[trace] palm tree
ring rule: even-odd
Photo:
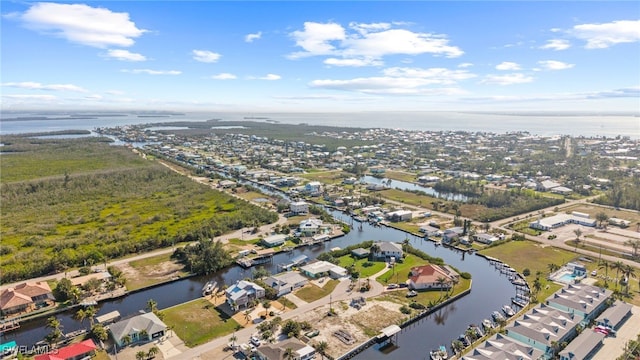
[[[542,283],[541,283],[539,278],[536,278],[533,283],[533,289],[536,294],[542,289]]]
[[[251,311],[248,309],[243,313],[244,317],[244,318],[247,324],[248,324],[251,319],[252,319],[251,315]]]
[[[155,354],[156,356],[159,352],[159,348],[156,346],[154,346],[150,348],[147,353],[147,358],[151,359],[155,358]]]
[[[633,251],[633,257],[636,258],[637,256],[638,250],[640,247],[640,240],[634,239],[632,239],[627,241],[623,244],[632,247]]]
[[[377,253],[381,250],[380,245],[376,243],[374,243],[370,248],[370,252],[372,260],[375,260],[374,256],[375,256],[376,252]]]
[[[607,222],[608,219],[608,215],[604,212],[599,212],[596,216],[597,221],[601,224],[598,225],[602,226],[602,224]]]
[[[607,284],[608,276],[608,270],[610,267],[609,263],[605,260],[604,260],[600,262],[598,266],[600,270],[601,269],[604,268],[605,270],[605,284]]]
[[[287,347],[283,355],[285,360],[291,360],[295,359],[295,355],[296,355],[292,348],[288,347]]]
[[[150,298],[147,302],[147,309],[152,312],[155,313],[157,310],[157,303],[155,300],[151,299]]]
[[[625,265],[622,271],[623,271],[624,274],[626,278],[626,293],[628,296],[629,292],[629,286],[631,278],[637,278],[635,271],[636,269],[630,265]]]
[[[128,334],[123,337],[122,338],[121,340],[124,346],[127,346],[132,343],[132,339],[130,335]]]
[[[146,358],[147,354],[146,352],[142,351],[138,351],[135,356],[136,358],[136,360],[144,360]]]
[[[576,236],[575,240],[575,248],[574,252],[577,252],[577,248],[580,241],[580,237],[582,234],[582,230],[578,228],[573,231]]]
[[[147,341],[148,339],[148,333],[147,331],[143,329],[138,334],[138,340],[141,341]]]
[[[52,316],[47,319],[46,327],[50,328],[52,329],[51,333],[46,336],[46,340],[49,344],[54,345],[63,337],[62,330],[63,327],[59,320],[54,316]]]
[[[548,263],[547,266],[549,270],[549,274],[550,274],[559,269],[559,265],[552,263]]]
[[[97,313],[97,309],[95,307],[91,306],[85,308],[84,312],[87,319],[89,319],[90,325],[91,326],[93,326],[94,322],[94,318]]]
[[[441,276],[436,279],[436,282],[440,288],[440,298],[442,298],[442,291],[444,287],[446,280],[444,277]]]
[[[269,308],[271,307],[271,302],[269,301],[264,301],[263,304],[263,306],[265,310],[265,316],[268,316],[269,312]]]
[[[320,341],[314,345],[314,347],[319,354],[321,354],[321,359],[323,360],[325,355],[325,353],[328,347],[328,343],[325,341]]]
[[[75,313],[74,318],[82,323],[86,318],[86,312],[81,308]]]
[[[616,284],[620,283],[619,282],[618,280],[619,272],[623,270],[625,266],[621,261],[616,261],[615,263],[611,264],[610,268],[613,270],[616,270]],[[617,289],[617,284],[616,287]]]

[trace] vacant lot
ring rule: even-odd
[[[301,289],[295,292],[295,295],[299,298],[307,302],[312,302],[319,299],[329,295],[334,289],[338,285],[339,281],[337,280],[330,280],[325,282],[323,287],[320,287],[312,283],[310,283]]]
[[[234,320],[214,306],[210,301],[202,298],[160,311],[164,314],[164,322],[183,340],[185,345],[189,347],[193,347],[207,342],[211,340],[231,333],[240,325]]]

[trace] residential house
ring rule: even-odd
[[[542,351],[531,346],[520,342],[505,336],[499,333],[498,333],[493,336],[467,354],[462,356],[461,360],[485,360],[508,359],[531,360],[537,360],[543,355]]]
[[[251,301],[262,299],[265,295],[265,289],[258,285],[252,282],[244,280],[240,280],[225,290],[226,300],[234,311],[242,307],[248,307]]]
[[[307,202],[303,201],[296,201],[290,203],[290,212],[296,215],[306,215],[309,211],[309,205]]]
[[[442,239],[443,243],[449,243],[458,239],[463,235],[464,231],[465,230],[461,227],[455,227],[447,229],[443,232],[443,237]]]
[[[304,220],[300,222],[298,230],[301,234],[301,236],[311,237],[319,233],[324,233],[328,227],[324,225],[321,219],[314,218],[310,218]]]
[[[494,242],[499,240],[500,239],[496,236],[492,234],[486,233],[477,233],[472,236],[472,240],[485,244],[491,244]]]
[[[602,347],[604,338],[607,336],[603,333],[586,330],[580,334],[574,339],[558,354],[560,359],[561,360],[568,360],[591,359],[596,352]]]
[[[419,232],[423,233],[426,237],[438,237],[443,235],[443,232],[439,229],[435,227],[428,225],[424,225],[426,226],[422,226],[419,228]]]
[[[547,299],[545,303],[549,306],[569,313],[576,316],[584,324],[588,324],[590,320],[595,319],[607,306],[607,301],[611,296],[613,292],[610,290],[591,285],[581,283],[577,284],[570,284],[555,293]]]
[[[375,242],[371,248],[371,254],[374,259],[382,259],[386,261],[391,260],[393,257],[395,260],[402,259],[404,253],[402,248],[402,244],[391,242]]]
[[[29,312],[46,306],[53,305],[55,301],[50,288],[46,282],[26,282],[11,288],[5,288],[0,294],[0,311],[3,316],[25,312]]]
[[[321,195],[322,191],[323,191],[321,183],[317,181],[313,181],[304,185],[303,190],[303,192],[311,196],[317,196]]]
[[[411,220],[412,218],[413,213],[411,211],[407,210],[399,210],[391,212],[390,212],[386,214],[386,216],[389,220],[394,222],[407,221]]]
[[[596,323],[599,325],[612,328],[612,329],[617,330],[624,321],[629,318],[632,314],[632,310],[633,306],[629,304],[616,300],[612,306],[608,308],[596,319]]]
[[[88,359],[92,358],[97,348],[96,344],[94,343],[92,339],[88,339],[81,342],[77,343],[57,349],[49,353],[39,355],[35,356],[34,360],[81,360]]]
[[[442,266],[431,264],[420,266],[411,268],[409,276],[408,285],[410,289],[420,290],[441,289],[450,289],[453,283],[457,282],[459,279],[459,274],[448,266]]]
[[[351,255],[356,258],[358,259],[365,258],[369,256],[370,252],[368,249],[361,248],[358,248],[351,250]]]
[[[314,279],[319,278],[324,276],[328,276],[335,279],[345,277],[349,274],[346,269],[332,263],[318,260],[319,261],[312,262],[300,268],[301,273],[309,277]]]
[[[286,242],[287,235],[281,234],[275,234],[266,237],[261,240],[261,242],[264,246],[269,247],[274,247],[282,245]]]
[[[123,347],[126,346],[125,339],[130,340],[130,343],[134,343],[142,341],[150,341],[161,337],[165,335],[167,327],[154,313],[150,312],[124,319],[109,325],[109,330],[114,340],[119,347]]]
[[[302,287],[308,283],[308,279],[303,276],[297,272],[286,272],[275,275],[269,276],[265,281],[265,283],[275,289],[278,297],[294,291],[295,290]]]
[[[313,347],[306,344],[294,337],[291,337],[274,344],[266,344],[257,348],[255,355],[260,360],[310,360],[315,358],[316,351]],[[294,353],[293,358],[287,357],[286,353],[287,349],[291,349]]]

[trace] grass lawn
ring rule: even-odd
[[[418,224],[411,222],[393,222],[395,223],[390,223],[389,226],[395,228],[405,231],[409,232],[417,236],[421,236],[425,235],[419,232],[420,227]]]
[[[110,360],[110,358],[108,354],[107,354],[105,350],[97,350],[94,357],[91,358],[94,360]]]
[[[435,304],[447,298],[458,294],[468,289],[471,285],[471,280],[467,280],[461,278],[457,285],[456,284],[451,295],[448,291],[433,290],[425,291],[417,291],[418,295],[414,297],[407,298],[406,295],[409,289],[404,289],[392,291],[386,293],[377,299],[392,301],[396,303],[409,305],[408,304],[415,302],[428,306]]]
[[[413,173],[404,172],[400,171],[393,171],[389,170],[385,172],[385,177],[389,179],[396,180],[398,180],[408,182],[412,182],[410,183],[416,182],[417,178],[417,175]],[[391,184],[392,188],[393,186],[393,181]]]
[[[240,325],[234,320],[224,313],[215,307],[208,301],[204,299],[197,299],[197,300],[189,302],[160,311],[164,314],[164,323],[174,330],[177,335],[183,340],[186,346],[193,347],[207,342],[211,340],[231,333]]]
[[[297,307],[297,305],[289,300],[283,296],[283,297],[278,298],[277,302],[278,301],[281,304],[290,309],[296,309]]]
[[[303,174],[299,176],[312,181],[318,181],[325,184],[332,184],[341,183],[343,178],[349,177],[349,175],[340,170],[332,170],[328,171],[321,171]]]
[[[168,261],[172,261],[171,258],[171,253],[166,253],[168,254],[163,254],[155,256],[129,262],[129,265],[134,268],[139,270],[145,267],[150,266],[156,266],[160,264]]]
[[[339,258],[339,266],[346,268],[350,267],[351,265],[355,265],[355,269],[359,274],[360,278],[365,278],[375,274],[381,270],[386,266],[386,262],[369,262],[367,258],[360,259],[356,259],[350,255],[346,255]],[[364,266],[365,263],[373,265],[370,266]]]
[[[428,264],[428,261],[422,259],[410,254],[408,254],[404,259],[403,263],[396,263],[395,269],[390,269],[376,279],[383,284],[392,283],[404,283],[408,279],[408,275],[412,267],[417,266]]]
[[[322,298],[328,295],[332,292],[339,282],[338,280],[328,280],[322,288],[317,286],[313,284],[310,284],[297,291],[295,295],[301,299],[309,303]]]
[[[228,243],[234,245],[242,246],[249,245],[255,245],[260,243],[261,239],[257,238],[244,240],[236,238],[228,239]]]

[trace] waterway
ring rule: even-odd
[[[509,281],[484,259],[478,256],[461,253],[409,234],[412,245],[434,256],[443,258],[445,262],[473,275],[473,288],[471,293],[463,298],[403,330],[397,338],[398,348],[388,354],[384,354],[373,347],[360,354],[355,358],[370,359],[408,358],[415,359],[417,354],[428,356],[428,351],[441,344],[448,344],[465,330],[470,323],[480,324],[483,318],[488,318],[493,310],[499,310],[502,305],[510,302],[510,298],[515,295],[515,288]],[[201,276],[184,279],[128,295],[122,298],[98,304],[98,316],[116,310],[124,316],[144,310],[149,299],[155,300],[160,309],[179,304],[200,297],[203,285],[210,280],[214,280],[221,284],[231,284],[238,280],[251,276],[251,269],[244,270],[237,265],[209,276]],[[363,223],[362,231],[355,229],[345,236],[325,242],[323,246],[299,248],[290,253],[281,253],[274,256],[273,262],[263,265],[272,272],[277,272],[277,264],[288,262],[293,257],[304,254],[312,259],[334,247],[344,247],[368,240],[379,240],[400,242],[408,237],[405,233],[391,228],[371,226]],[[26,323],[17,331],[6,334],[1,339],[2,343],[14,340],[20,345],[30,346],[45,337],[49,331],[45,326],[45,318]],[[64,327],[64,332],[70,332],[88,326],[87,321],[83,324],[73,319],[73,311],[56,315]],[[341,212],[332,211],[332,215],[347,222],[349,218]]]
[[[390,179],[376,177],[367,175],[360,178],[360,181],[370,184],[382,185],[407,191],[421,191],[431,196],[448,200],[464,202],[468,201],[468,197],[462,194],[448,193],[441,193],[430,187],[426,187],[418,184],[397,180],[391,180],[391,184],[386,182]]]

